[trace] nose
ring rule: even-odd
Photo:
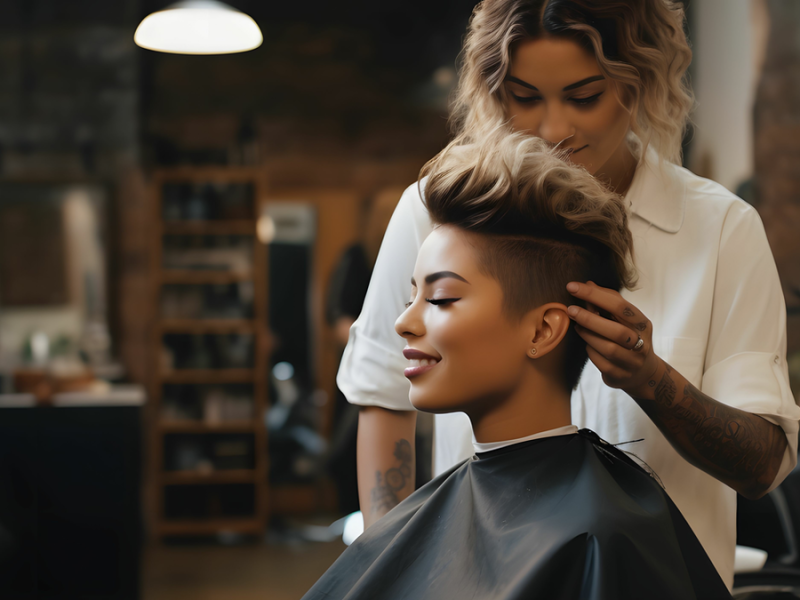
[[[550,104],[545,108],[545,112],[539,126],[538,136],[554,145],[558,145],[574,135],[574,127],[570,124],[569,120],[562,107],[556,104]]]
[[[416,305],[419,304],[415,301],[399,316],[395,323],[395,330],[402,338],[419,337],[425,333],[424,325],[421,316],[421,308]]]

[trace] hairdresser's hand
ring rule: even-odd
[[[652,344],[653,325],[643,313],[614,290],[601,287],[591,282],[586,283],[570,282],[566,289],[575,297],[585,301],[587,308],[572,305],[568,307],[569,316],[576,324],[576,332],[586,341],[589,358],[602,373],[603,381],[610,387],[621,389],[633,395],[650,381],[662,361],[653,351]],[[640,337],[643,343],[635,350]]]

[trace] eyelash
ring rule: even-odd
[[[585,98],[572,98],[569,100],[580,107],[588,106],[596,102],[603,93],[604,92],[599,93]],[[512,93],[510,94],[517,102],[524,103],[533,103],[541,100],[541,97],[534,96],[530,97],[522,97]]]
[[[454,298],[434,299],[430,299],[426,298],[425,301],[435,306],[444,305],[454,302],[460,298]]]
[[[582,98],[572,98],[571,101],[581,106],[586,106],[592,104],[597,101],[602,94],[602,92],[593,95],[588,97]]]
[[[457,301],[460,298],[430,299],[426,297],[425,301],[435,306],[444,305]],[[406,309],[410,307],[413,303],[413,301],[410,301],[405,304]]]

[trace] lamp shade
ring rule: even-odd
[[[206,55],[232,53],[249,51],[261,45],[263,38],[259,27],[251,17],[223,3],[212,0],[188,0],[172,4],[163,10],[155,12],[145,17],[139,25],[134,35],[134,41],[138,46],[152,50],[169,53]]]

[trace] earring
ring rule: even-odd
[[[537,353],[537,349],[535,348],[533,348],[529,350],[529,354],[532,356],[535,356]]]

